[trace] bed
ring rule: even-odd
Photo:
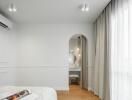
[[[34,100],[57,100],[57,95],[55,90],[51,88],[47,87],[30,87],[16,86],[3,86],[1,87],[0,88],[0,100],[6,96],[17,92],[22,90],[26,90],[25,89],[30,91],[32,93],[36,94],[38,96],[37,99]]]

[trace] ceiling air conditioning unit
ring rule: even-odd
[[[2,15],[0,13],[0,27],[2,27],[6,29],[11,29],[12,25],[12,23],[6,18]]]

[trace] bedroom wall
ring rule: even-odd
[[[11,42],[15,42],[14,43],[11,48],[14,48],[14,50],[8,54],[15,59],[15,54],[16,56],[16,63],[8,64],[13,66],[8,66],[3,68],[3,79],[4,84],[24,85],[41,86],[49,86],[54,88],[58,90],[67,90],[68,88],[68,64],[69,44],[69,39],[75,34],[84,34],[88,39],[88,52],[89,56],[88,62],[89,72],[89,76],[93,67],[94,38],[93,31],[93,25],[91,24],[20,24],[22,25],[18,24],[15,28],[15,37],[13,33],[12,37],[15,39]],[[90,85],[91,77],[89,77],[89,87]],[[8,78],[8,80],[12,80],[7,82],[4,78]],[[15,52],[14,57],[12,52]]]
[[[13,29],[11,30],[6,30],[1,27],[0,28],[0,85],[13,85],[15,82],[16,81],[15,76],[16,75],[15,70],[12,70],[10,71],[11,68],[16,66],[16,39],[15,37],[16,35]]]

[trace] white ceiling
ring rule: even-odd
[[[63,23],[86,23],[95,21],[95,20],[97,17],[108,3],[109,3],[110,0],[0,0],[0,10],[6,14],[4,15],[6,15],[14,21],[18,23]],[[89,5],[89,12],[87,13],[81,12],[79,8],[81,4],[83,4],[86,3]],[[8,7],[11,3],[15,4],[18,10],[16,13],[12,13],[8,12]]]

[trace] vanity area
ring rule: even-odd
[[[70,86],[72,84],[80,85],[81,75],[81,50],[80,46],[81,40],[80,42],[80,37],[75,37],[71,39],[70,42],[69,58],[69,82]]]
[[[80,84],[80,80],[81,68],[79,67],[77,68],[69,68],[69,84],[73,84],[72,83],[80,85],[78,84]]]
[[[88,85],[88,69],[87,67],[88,63],[88,59],[87,59],[88,57],[87,50],[88,52],[87,47],[87,38],[85,36],[77,34],[78,35],[75,35],[70,39],[69,44],[69,85],[77,85],[84,89],[87,89]]]

